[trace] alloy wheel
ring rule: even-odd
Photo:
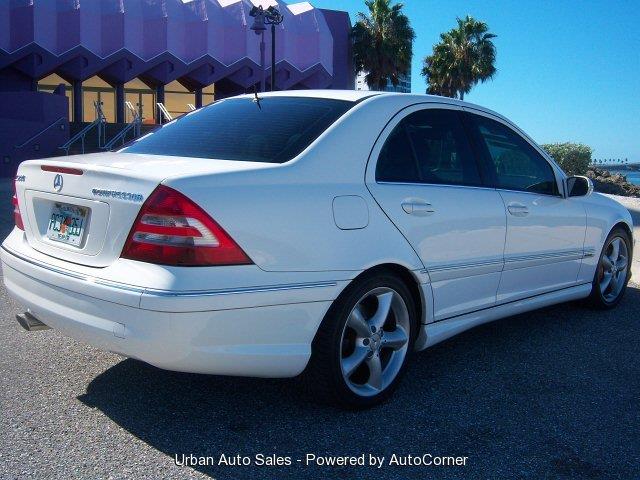
[[[410,317],[406,303],[399,293],[389,287],[379,287],[368,292],[360,299],[351,311],[343,330],[341,340],[340,364],[344,381],[353,392],[361,396],[370,396],[378,394],[390,385],[399,373],[408,350],[410,334]]]
[[[606,302],[614,302],[618,297],[624,288],[628,272],[629,264],[628,266],[629,259],[627,246],[625,241],[620,237],[616,236],[610,242],[604,251],[600,261],[598,281],[600,292]]]

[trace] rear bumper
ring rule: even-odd
[[[10,293],[21,302],[41,321],[71,337],[104,350],[139,359],[161,368],[187,372],[244,376],[287,377],[298,375],[305,367],[311,354],[311,343],[319,325],[343,282],[324,282],[302,284],[272,285],[242,289],[207,291],[153,291],[74,274],[28,258],[3,247],[0,251],[5,285]]]

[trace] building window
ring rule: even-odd
[[[94,76],[84,81],[82,86],[83,90],[83,99],[84,121],[89,122],[93,121],[97,118],[94,102],[100,102],[102,110],[107,122],[115,123],[115,113],[116,109],[115,102],[115,89],[108,83],[96,76]]]
[[[195,100],[194,94],[188,90],[178,81],[173,81],[165,86],[165,106],[173,118],[175,118],[188,112],[189,110],[188,104],[194,104]]]
[[[51,74],[38,82],[38,91],[49,93],[53,93],[54,90],[61,84],[65,84],[65,93],[68,99],[68,104],[69,112],[68,110],[69,119],[72,120],[73,102],[73,90],[71,84],[67,82],[62,78],[55,74]]]
[[[142,119],[143,123],[150,124],[155,123],[155,108],[156,98],[154,90],[150,89],[145,83],[138,79],[133,79],[125,84],[125,100],[131,103]],[[132,114],[127,108],[125,112],[127,122],[132,121]]]
[[[83,114],[85,123],[95,120],[96,115],[94,102],[101,102],[101,106],[107,122],[114,123],[116,119],[115,88],[97,76],[84,81],[82,85],[83,93]],[[156,122],[156,91],[138,79],[133,79],[125,84],[125,101],[130,102],[142,118],[144,123],[152,124]],[[195,95],[175,80],[165,86],[165,105],[174,118],[189,111],[188,103],[195,105]],[[55,73],[38,81],[38,91],[52,93],[61,84],[65,84],[65,92],[69,102],[69,119],[73,122],[73,86]],[[214,99],[214,84],[203,88],[203,106],[212,103]],[[125,107],[125,120],[128,124],[132,119],[132,112]]]

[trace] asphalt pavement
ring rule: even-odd
[[[347,412],[316,404],[307,396],[297,380],[270,380],[197,375],[162,371],[141,362],[102,352],[67,338],[53,330],[31,333],[22,330],[13,317],[23,309],[0,289],[0,478],[140,478],[293,479],[316,478],[521,478],[640,479],[640,317],[640,289],[632,285],[617,310],[598,313],[573,302],[483,325],[414,356],[402,385],[388,404],[363,412]],[[305,455],[385,455],[384,467],[352,466],[337,467],[304,465]],[[466,456],[465,466],[391,466],[387,463],[393,454],[400,455]],[[4,237],[10,227],[9,188],[0,187],[0,236]],[[291,466],[257,466],[254,455],[290,457]],[[184,455],[210,457],[214,464],[189,467],[175,465]],[[223,453],[231,463],[237,455],[253,457],[250,466],[217,465]]]

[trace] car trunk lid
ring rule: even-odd
[[[251,163],[120,153],[103,153],[27,161],[20,166],[16,183],[16,188],[28,243],[35,249],[45,254],[73,263],[96,267],[106,267],[119,257],[132,225],[143,203],[163,180],[170,177],[196,175],[200,173],[212,173],[251,168]]]

